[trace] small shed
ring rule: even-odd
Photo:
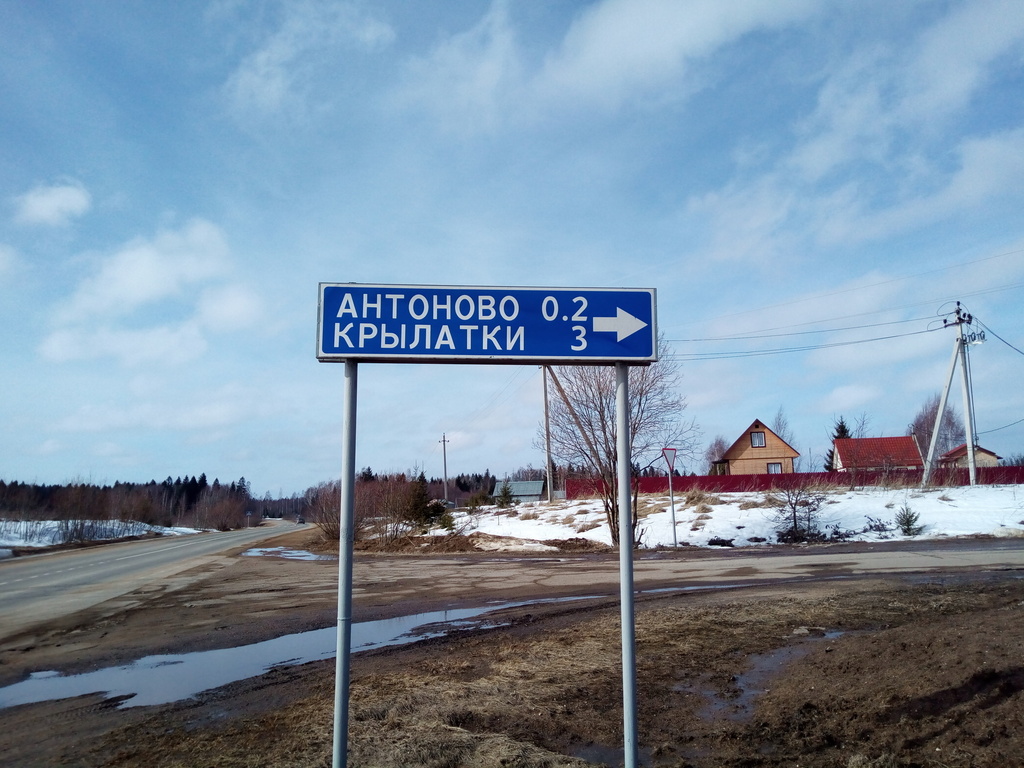
[[[521,502],[539,501],[546,499],[545,492],[545,481],[541,480],[537,481],[509,481],[508,484],[511,490],[512,496]],[[500,491],[502,483],[499,482],[496,492]]]
[[[938,461],[939,465],[945,467],[951,467],[964,468],[968,467],[968,455],[967,444],[964,443],[942,455]],[[994,467],[999,466],[1000,456],[989,450],[975,445],[975,461],[977,467]]]

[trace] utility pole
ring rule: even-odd
[[[446,440],[446,434],[443,433],[441,441],[438,441],[442,444],[443,458],[443,476],[444,500],[446,503],[449,501],[448,486],[447,461],[446,456],[446,446],[449,441]]]
[[[957,333],[946,383],[941,396],[923,473],[922,485],[927,485],[933,472],[940,428],[957,363],[960,362],[962,390],[964,403],[965,429],[970,485],[976,485],[977,468],[976,463],[976,440],[974,432],[974,420],[973,393],[967,351],[967,343],[979,343],[984,341],[984,333],[965,335],[963,328],[973,322],[973,316],[961,307],[961,302],[957,301],[953,320],[944,319],[943,326],[956,325]]]

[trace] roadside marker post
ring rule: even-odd
[[[345,366],[340,510],[338,620],[332,768],[347,766],[352,609],[356,431],[358,362],[575,365],[614,365],[616,374],[616,447],[619,518],[620,598],[622,645],[624,768],[636,768],[638,758],[632,521],[631,506],[631,453],[629,437],[629,367],[657,362],[656,289],[424,286],[341,283],[321,283],[319,287],[317,357],[320,362],[342,362]]]

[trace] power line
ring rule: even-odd
[[[1004,339],[995,332],[982,321],[978,318],[978,323],[987,331],[1012,349],[1020,354],[1024,355],[1024,351],[1023,351]]]
[[[983,431],[976,433],[979,435],[988,434],[994,432],[1000,431],[1007,428],[1014,426],[1018,424],[1024,423],[1024,418],[1023,418],[1016,421],[998,428]]]
[[[668,339],[673,343],[687,343],[719,341],[742,340],[818,334],[896,325],[933,319],[929,317],[921,317],[911,319],[878,323],[803,331],[795,331],[790,333],[762,334],[745,333],[714,337],[686,339]],[[785,327],[799,327],[797,326],[781,326]]]
[[[878,287],[947,271],[956,267],[969,266],[1000,258],[1024,253],[1024,249],[1013,250],[978,259],[920,272],[876,282],[835,291],[816,294],[802,299],[770,305],[719,316],[719,318],[735,317],[769,309],[773,309],[825,298],[842,295],[861,290]],[[1007,286],[992,290],[997,291],[1020,286]],[[966,296],[979,295],[977,292],[973,294],[961,294],[961,298]]]
[[[765,350],[750,350],[738,352],[676,353],[665,356],[671,359],[694,362],[694,361],[715,360],[754,357],[810,351],[869,343],[919,335],[933,332],[940,328],[932,328],[919,331],[872,338],[805,346],[769,349]]]

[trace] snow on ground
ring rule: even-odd
[[[858,541],[899,540],[979,535],[1024,536],[1024,486],[1010,485],[919,489],[863,488],[830,492],[820,511],[820,527],[826,534],[837,528]],[[546,551],[538,542],[554,539],[584,538],[611,545],[611,537],[599,499],[565,501],[522,503],[504,511],[490,505],[472,513],[462,509],[453,510],[456,531],[504,538],[502,542],[481,537],[482,547],[505,551]],[[711,541],[731,541],[735,547],[776,542],[775,510],[765,504],[764,492],[707,494],[689,503],[686,493],[675,498],[676,538],[680,545],[709,546]],[[12,547],[44,547],[67,540],[68,521],[0,521],[0,558],[10,556]],[[643,546],[672,546],[672,515],[669,496],[643,495],[639,502]],[[149,534],[176,535],[199,533],[196,529],[162,527],[112,521],[91,521],[89,538],[106,539]],[[917,514],[923,530],[918,536],[904,536],[894,522],[903,507]],[[866,530],[878,523],[889,530]]]
[[[831,492],[820,510],[820,527],[826,534],[835,529],[852,533],[851,541],[901,540],[975,535],[1024,536],[1024,485],[920,489],[864,488]],[[608,544],[612,541],[600,500],[588,500],[520,503],[507,511],[485,506],[475,513],[455,509],[456,530],[467,534],[475,532],[527,540],[584,538]],[[676,537],[680,545],[708,546],[711,540],[731,540],[735,547],[776,542],[775,510],[765,505],[764,492],[708,494],[698,503],[689,505],[685,494],[675,498]],[[673,545],[671,501],[668,496],[642,495],[639,501],[643,545],[648,547]],[[903,507],[916,514],[923,532],[916,536],[902,535],[894,520]],[[882,524],[889,531],[867,530],[873,522]]]
[[[52,520],[38,521],[0,520],[0,557],[10,556],[12,547],[45,547],[63,543],[70,540],[101,540],[153,534],[166,535],[181,535],[199,533],[197,529],[189,528],[156,526],[135,522],[102,520],[98,521],[84,521]]]

